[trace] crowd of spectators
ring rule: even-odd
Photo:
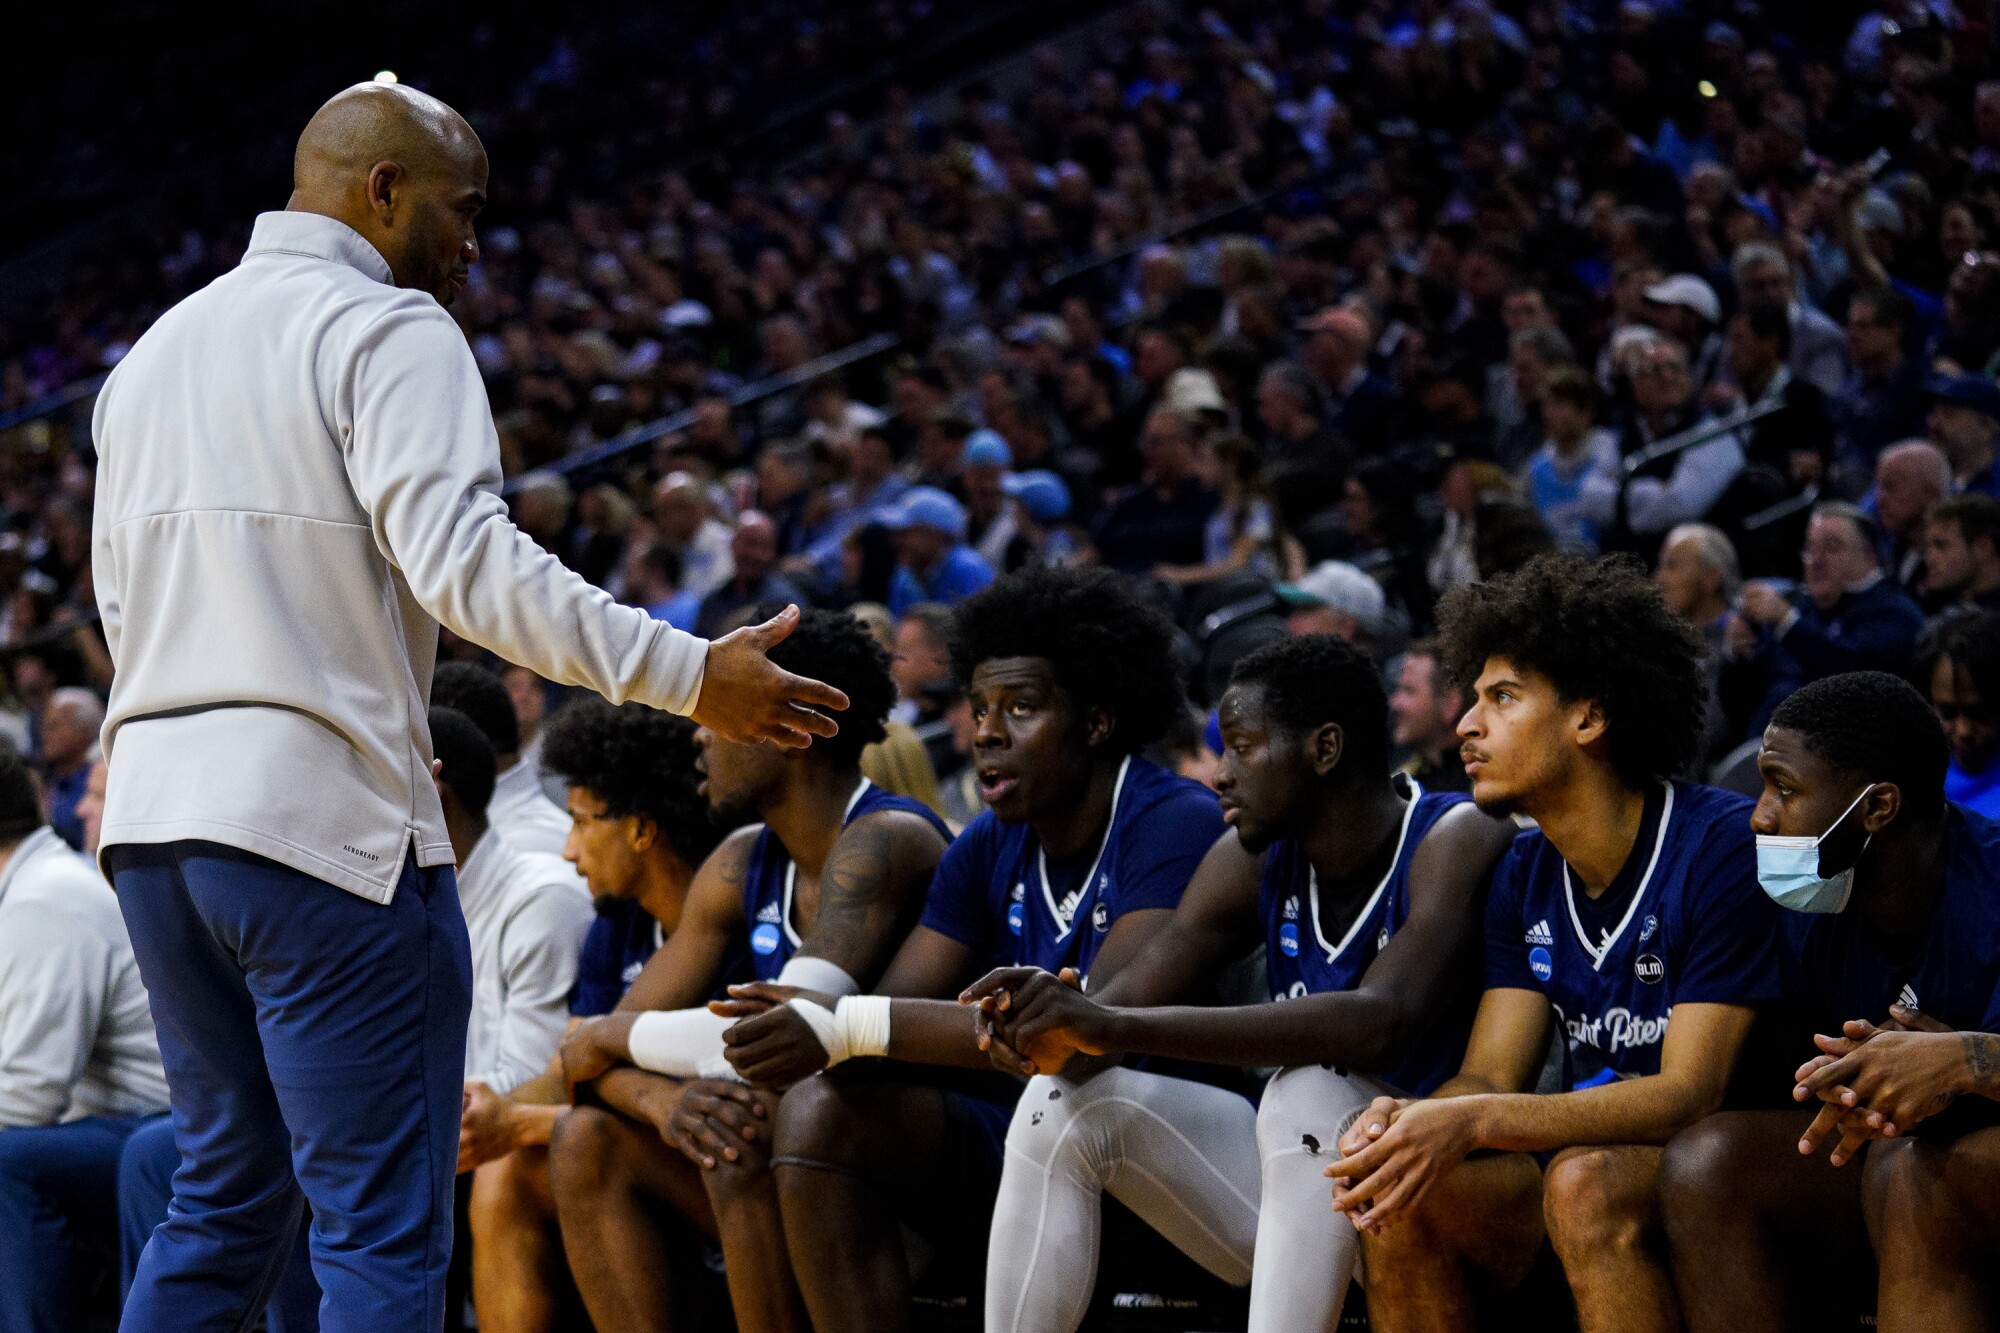
[[[494,115],[496,204],[458,317],[487,380],[520,522],[555,554],[617,595],[703,634],[768,601],[885,605],[896,620],[1029,563],[1101,562],[1147,581],[1185,628],[1197,703],[1235,655],[1286,627],[1344,632],[1386,660],[1428,630],[1436,597],[1553,546],[1630,554],[1656,567],[1716,648],[1711,761],[1729,756],[1803,680],[1865,665],[1907,670],[1938,619],[1995,597],[1986,533],[2000,404],[2000,88],[1983,15],[1942,6],[1805,23],[1750,7],[1237,3],[1200,10],[1135,5],[1079,47],[1053,44],[923,104],[895,89],[872,125],[831,114],[819,148],[792,164],[604,180],[605,162],[567,162],[552,127],[592,125],[608,160],[637,133],[583,92],[594,112]],[[88,625],[90,450],[29,422],[0,455],[11,522],[0,549],[21,738],[36,751],[59,689],[104,687],[110,665]],[[187,236],[122,306],[94,287],[0,369],[0,406],[12,406],[114,360],[161,303],[232,262],[246,218],[219,233]],[[720,104],[783,78],[782,61],[715,83],[707,119],[667,116],[652,137],[715,129]],[[676,412],[682,428],[581,470],[574,457]],[[892,350],[813,375],[815,359],[880,334]],[[934,682],[906,705],[937,726],[949,688]],[[47,754],[54,784],[75,783],[76,756]]]

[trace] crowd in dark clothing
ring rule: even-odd
[[[1436,597],[1556,546],[1629,554],[1652,566],[1697,523],[1704,596],[1687,602],[1718,654],[1713,760],[1749,738],[1797,683],[1864,664],[1907,670],[1926,632],[1991,590],[1932,568],[1931,548],[1972,522],[1935,506],[1994,492],[2000,337],[2000,92],[1985,15],[1947,6],[1813,14],[1693,5],[1235,3],[1200,11],[1134,5],[1088,40],[1042,49],[928,101],[891,91],[877,120],[829,116],[820,147],[789,165],[606,177],[645,117],[608,117],[595,83],[579,113],[543,85],[578,81],[560,44],[529,112],[473,116],[494,139],[496,201],[470,285],[454,307],[489,386],[520,523],[612,593],[705,633],[772,599],[908,608],[958,598],[1023,564],[1097,561],[1148,581],[1181,621],[1201,703],[1203,672],[1305,612],[1338,621],[1385,660],[1428,631]],[[32,714],[55,682],[101,685],[108,663],[58,621],[88,609],[89,446],[29,422],[2,457],[14,532],[7,639],[30,648],[15,687]],[[242,226],[186,240],[124,309],[96,290],[0,367],[0,403],[11,405],[113,361],[160,301],[232,262]],[[744,390],[880,334],[891,349],[750,398]],[[577,454],[677,412],[686,424],[643,447],[572,472]],[[585,169],[547,147],[560,126],[588,127],[605,158]],[[786,65],[723,81],[736,104]],[[1380,595],[1315,572],[1329,561],[1359,569]],[[713,118],[669,118],[673,133],[718,132]]]

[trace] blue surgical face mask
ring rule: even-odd
[[[1873,789],[1870,783],[1824,833],[1816,837],[1798,836],[1756,835],[1757,876],[1763,889],[1779,906],[1802,913],[1833,914],[1843,910],[1851,894],[1855,873],[1854,864],[1830,878],[1820,875],[1820,846]],[[1864,853],[1872,837],[1871,833],[1861,849]]]

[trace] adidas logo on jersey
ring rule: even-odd
[[[1020,902],[1024,900],[1025,896],[1025,882],[1018,882],[1011,891],[1010,900],[1016,902]]]
[[[773,902],[766,904],[759,909],[755,919],[761,923],[778,923],[781,919],[781,906],[777,903]]]
[[[1921,1008],[1916,994],[1911,986],[1907,984],[1902,987],[1898,997],[1897,1003],[1908,1009],[1917,1010]]]
[[[1531,945],[1551,946],[1553,942],[1552,932],[1548,922],[1544,919],[1539,921],[1525,933],[1525,942]]]
[[[1282,911],[1282,917],[1286,920],[1296,920],[1299,916],[1299,900],[1297,896],[1293,896],[1286,899]]]

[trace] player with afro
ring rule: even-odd
[[[763,1009],[731,1034],[731,1060],[755,1084],[789,1088],[779,1109],[774,1159],[791,1262],[815,1326],[896,1330],[909,1326],[911,1289],[902,1229],[906,1224],[936,1248],[945,1270],[975,1280],[982,1267],[1006,1132],[1021,1084],[992,1069],[960,992],[994,965],[1031,965],[1107,981],[1166,923],[1196,867],[1224,827],[1214,794],[1139,757],[1184,704],[1168,621],[1141,601],[1128,580],[1102,570],[1043,569],[1008,576],[958,605],[950,648],[973,715],[973,763],[986,808],[940,861],[920,921],[871,995],[839,999],[762,987],[740,992],[741,1012]],[[897,1063],[844,1061],[872,1054]]]
[[[1474,1279],[1505,1287],[1522,1281],[1546,1234],[1568,1277],[1584,1332],[1678,1329],[1682,1325],[1660,1217],[1658,1181],[1665,1142],[1722,1105],[1758,1007],[1779,995],[1778,910],[1759,888],[1748,799],[1681,780],[1703,736],[1704,685],[1697,644],[1635,562],[1543,555],[1511,574],[1448,594],[1439,607],[1443,652],[1454,673],[1472,684],[1473,702],[1458,728],[1474,801],[1484,810],[1533,818],[1495,871],[1485,917],[1485,989],[1459,1072],[1423,1100],[1378,1099],[1341,1140],[1334,1203],[1362,1232],[1371,1313],[1384,1328],[1475,1328]],[[1560,1092],[1536,1094],[1553,1023],[1559,1023],[1564,1056]]]

